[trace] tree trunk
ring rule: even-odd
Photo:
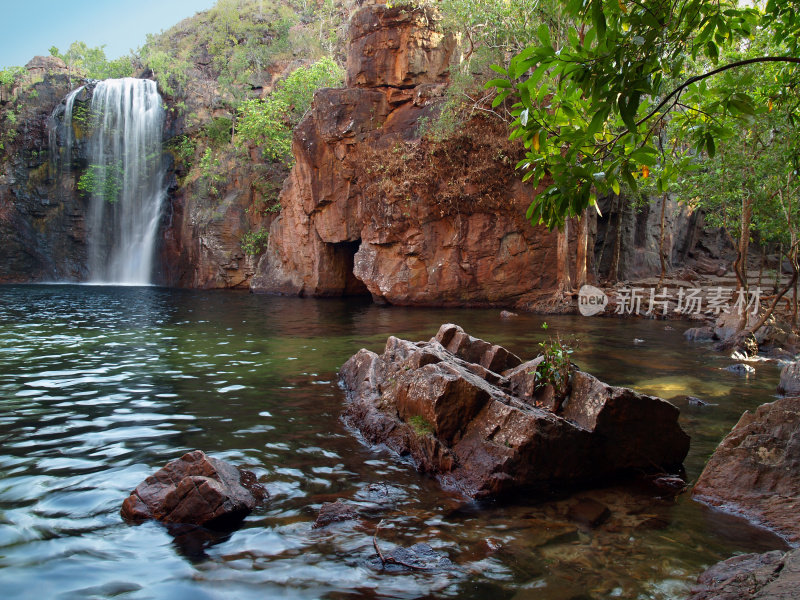
[[[667,194],[663,193],[661,201],[660,222],[659,249],[659,255],[661,270],[660,278],[658,284],[658,289],[662,288],[664,280],[666,276],[666,263],[664,251],[665,225],[665,207],[667,199]]]
[[[608,280],[613,283],[618,281],[618,274],[621,249],[622,233],[623,218],[625,210],[625,199],[620,195],[617,214],[617,221],[615,233],[615,239],[611,265],[610,267]]]
[[[578,223],[577,248],[576,257],[576,287],[579,288],[586,284],[587,280],[587,255],[588,243],[589,221],[589,208],[580,217]]]
[[[566,218],[563,229],[558,231],[557,236],[557,254],[558,276],[558,288],[557,293],[562,293],[572,291],[570,272],[569,247],[568,243],[569,237],[569,219]]]
[[[741,226],[737,257],[734,265],[737,278],[738,289],[748,291],[747,279],[748,257],[749,248],[750,228],[752,214],[752,199],[746,195],[742,200],[742,207]],[[742,314],[739,326],[740,330],[745,329],[747,324],[747,315],[745,310]]]
[[[604,261],[605,253],[610,235],[612,230],[611,224],[612,218],[615,213],[616,206],[620,197],[616,194],[612,200],[609,208],[608,217],[608,221],[603,239],[602,245],[599,253],[598,268],[598,272],[601,268]]]
[[[766,253],[766,248],[762,240],[760,262],[758,279],[757,286],[760,288],[762,284],[762,278],[764,269]]]

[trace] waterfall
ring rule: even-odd
[[[91,203],[88,218],[88,253],[90,280],[95,283],[150,284],[152,265],[165,190],[165,165],[162,154],[162,134],[164,112],[155,81],[125,78],[99,81],[94,90],[91,103],[92,129],[88,147],[89,165],[81,178],[83,187],[91,193]]]
[[[47,123],[48,127],[49,146],[51,162],[56,165],[59,159],[64,170],[69,171],[71,167],[72,159],[72,149],[74,142],[74,133],[72,124],[74,104],[76,97],[86,86],[81,86],[67,94],[64,103],[63,113],[60,120],[58,118],[61,112],[61,107],[60,105],[55,108]],[[58,138],[60,134],[64,150],[63,154],[59,157],[58,146]]]

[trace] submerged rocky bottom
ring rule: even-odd
[[[685,469],[690,482],[698,476],[707,457],[744,411],[773,398],[778,368],[758,365],[755,377],[741,378],[720,369],[730,363],[703,345],[686,343],[678,326],[666,331],[664,322],[572,317],[548,318],[548,332],[541,330],[542,317],[525,315],[503,322],[498,311],[383,308],[351,301],[321,301],[141,288],[95,288],[88,286],[16,286],[0,288],[0,474],[0,584],[6,597],[84,598],[88,596],[228,598],[404,598],[431,597],[546,599],[589,598],[678,598],[686,595],[702,569],[733,554],[781,548],[780,540],[735,518],[711,511],[686,496],[658,498],[650,488],[610,481],[594,490],[471,503],[441,490],[437,482],[414,471],[385,450],[366,448],[339,421],[345,396],[336,383],[336,370],[361,347],[381,352],[389,335],[428,340],[443,322],[456,322],[472,334],[500,343],[521,356],[533,356],[547,333],[575,334],[582,340],[574,361],[604,381],[668,399],[681,408],[680,424],[693,438]],[[249,515],[237,532],[205,536],[173,536],[159,524],[125,525],[118,507],[138,483],[168,461],[195,447],[254,472],[270,493],[270,502]],[[373,538],[380,523],[378,542],[383,553],[420,543],[447,557],[457,568],[391,572],[376,565]],[[313,528],[320,506],[341,497],[358,508],[359,518]],[[690,406],[687,395],[707,400],[707,406]]]

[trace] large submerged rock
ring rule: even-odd
[[[787,397],[762,405],[753,413],[746,411],[733,429],[720,444],[705,467],[692,493],[697,500],[749,518],[776,532],[793,544],[800,543],[800,435],[800,397]]]
[[[185,454],[179,459],[170,462],[139,485],[123,503],[121,514],[126,520],[135,521],[154,519],[167,523],[182,523],[211,526],[224,526],[237,523],[266,498],[268,492],[257,482],[253,472],[241,470],[221,460],[206,456],[201,450],[195,450]]]
[[[586,372],[573,372],[570,392],[562,403],[553,402],[548,390],[535,389],[534,373],[542,358],[524,363],[507,349],[470,336],[456,325],[445,324],[431,341],[414,343],[390,336],[382,356],[362,348],[341,368],[341,378],[348,395],[344,420],[373,444],[384,444],[402,455],[409,455],[419,470],[436,476],[444,487],[472,497],[494,496],[525,488],[586,482],[631,471],[668,471],[681,465],[689,449],[689,437],[678,424],[679,409],[666,401],[625,388],[608,386]]]

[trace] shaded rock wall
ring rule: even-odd
[[[0,240],[0,282],[55,281],[78,281],[86,276],[86,203],[77,193],[74,174],[60,168],[49,152],[48,118],[69,91],[79,85],[59,58],[51,57],[36,57],[28,64],[25,76],[13,86],[0,86],[0,143]],[[58,139],[59,150],[63,149],[63,140]]]
[[[519,150],[506,143],[505,124],[476,116],[452,138],[439,143],[420,139],[420,125],[438,114],[454,43],[442,31],[435,11],[376,5],[363,7],[352,17],[346,88],[318,91],[311,112],[295,132],[293,150],[297,161],[281,194],[282,214],[271,226],[268,251],[259,263],[251,288],[256,291],[315,296],[334,296],[369,293],[378,302],[421,305],[523,305],[555,287],[555,235],[531,226],[523,216],[536,191],[520,182],[513,169]]]

